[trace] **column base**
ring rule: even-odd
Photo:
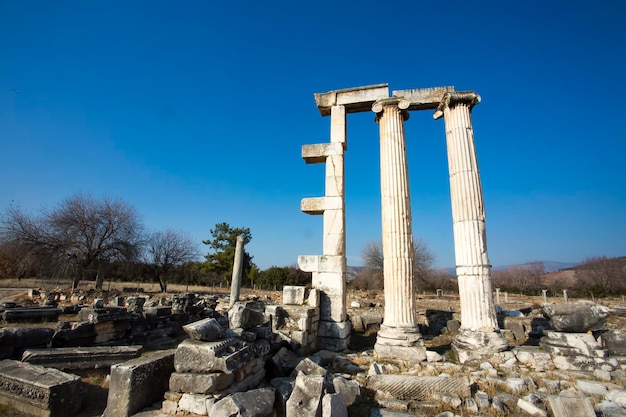
[[[413,328],[398,328],[382,325],[378,333],[376,343],[374,347],[374,352],[377,359],[408,361],[410,363],[414,363],[421,362],[426,360],[426,352],[421,335],[417,327]]]
[[[488,359],[494,354],[508,349],[508,344],[504,336],[498,330],[483,331],[477,330],[461,329],[459,333],[454,339],[451,345],[453,351],[461,364],[467,364],[478,363]]]

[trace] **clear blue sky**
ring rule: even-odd
[[[387,82],[391,90],[452,85],[458,90],[477,90],[483,100],[472,112],[486,208],[489,255],[494,266],[538,260],[578,261],[592,255],[626,256],[626,1],[501,1],[485,2],[275,1],[58,1],[0,0],[0,210],[14,203],[29,211],[52,206],[79,191],[99,197],[119,197],[136,207],[148,229],[172,228],[188,232],[199,241],[210,237],[209,231],[218,221],[251,229],[253,239],[247,249],[261,268],[294,264],[300,254],[322,254],[322,217],[302,214],[298,206],[303,197],[323,196],[324,165],[306,165],[301,158],[301,145],[329,142],[329,119],[320,117],[312,93]],[[406,126],[412,199],[414,235],[427,242],[441,268],[455,265],[444,128],[429,112],[413,112]],[[348,264],[359,265],[361,249],[368,241],[381,240],[378,129],[372,112],[349,116],[346,161],[347,246]]]

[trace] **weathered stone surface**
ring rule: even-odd
[[[200,415],[207,416],[207,400],[210,398],[206,395],[198,394],[192,394],[186,393],[181,396],[178,402],[177,412],[186,413],[191,413],[195,415]]]
[[[104,368],[139,357],[142,349],[141,346],[103,346],[99,347],[54,348],[44,349],[27,349],[22,356],[22,361],[41,366],[63,370],[74,370],[85,369]]]
[[[198,394],[211,394],[225,389],[231,385],[235,380],[234,374],[220,373],[201,374],[193,373],[181,373],[175,372],[171,374],[169,382],[169,391],[176,392]]]
[[[283,288],[283,304],[288,305],[303,305],[305,298],[305,286],[299,286],[285,285]]]
[[[230,395],[214,403],[207,414],[211,417],[262,417],[271,416],[274,410],[275,390],[271,387],[266,387],[252,390],[245,392],[241,392]]]
[[[0,403],[7,405],[15,409],[35,416],[50,417],[63,417],[74,414],[79,410],[81,405],[80,378],[75,375],[69,374],[56,370],[12,360],[5,360],[0,362]]]
[[[321,404],[324,380],[324,377],[316,375],[310,376],[299,373],[296,379],[295,385],[292,393],[286,404],[286,417],[321,417]]]
[[[242,328],[245,330],[264,324],[266,320],[264,313],[239,303],[236,303],[228,312],[229,321],[231,329]]]
[[[275,402],[275,406],[278,416],[286,416],[286,403],[290,396],[292,392],[295,385],[295,377],[279,377],[273,378],[270,382],[271,386],[275,388],[276,392]]]
[[[626,335],[623,331],[615,330],[608,330],[603,332],[601,336],[601,342],[603,347],[608,351],[609,355],[614,356],[626,356]]]
[[[327,116],[331,114],[331,108],[334,106],[344,106],[347,113],[367,111],[371,108],[372,103],[381,98],[389,97],[389,91],[387,83],[367,86],[335,90],[325,93],[314,93],[317,106],[322,116]]]
[[[575,333],[601,329],[608,315],[609,311],[607,307],[596,304],[590,301],[583,300],[572,303],[556,304],[548,304],[543,306],[543,312],[550,320],[550,324],[555,331]]]
[[[54,329],[44,328],[11,328],[5,327],[0,330],[0,359],[7,359],[12,358],[14,354],[19,358],[24,348],[46,347],[52,339],[54,333]]]
[[[111,367],[108,401],[102,417],[127,417],[163,398],[164,394],[168,389],[168,383],[171,375],[174,371],[174,350],[168,350],[149,353],[143,356]]]
[[[589,395],[598,395],[603,396],[608,393],[608,389],[603,383],[595,381],[590,380],[578,379],[575,384],[575,387],[582,392]]]
[[[412,413],[408,413],[388,410],[383,408],[372,408],[368,416],[369,417],[416,417],[416,415]]]
[[[496,352],[501,352],[507,348],[507,343],[500,333],[491,329],[491,331],[484,330],[476,331],[462,329],[455,338],[452,344],[452,349],[458,357],[460,363],[465,364],[477,363],[487,358],[491,358]]]
[[[218,340],[224,335],[224,329],[219,324],[215,318],[207,318],[205,319],[191,323],[182,327],[185,332],[191,339],[212,342]]]
[[[85,321],[91,323],[98,323],[112,321],[126,320],[130,321],[131,317],[127,310],[121,307],[104,307],[102,308],[82,308],[78,314],[78,321]]]
[[[357,381],[352,379],[347,379],[340,376],[336,376],[332,381],[335,392],[342,396],[347,406],[350,406],[360,401],[362,397],[362,388],[361,384]]]
[[[347,406],[345,402],[343,397],[339,394],[335,393],[336,394],[325,394],[322,399],[322,417],[348,417],[348,413]]]
[[[368,377],[367,388],[386,394],[392,398],[404,400],[429,400],[433,392],[454,394],[464,398],[470,396],[470,387],[469,380],[465,377],[442,377],[422,376],[400,375],[373,375]]]
[[[596,417],[593,406],[589,398],[581,398],[561,396],[548,396],[549,404],[554,417]]]
[[[300,371],[306,375],[319,375],[323,376],[327,375],[328,371],[324,368],[318,365],[312,361],[308,358],[305,358],[298,363],[294,370],[296,376]]]
[[[232,338],[216,342],[203,342],[189,339],[181,342],[176,350],[174,363],[177,372],[186,373],[212,373],[218,371],[227,373],[231,373],[245,365],[253,356],[253,352],[249,346],[240,346],[237,339]]]
[[[544,410],[538,407],[530,402],[520,398],[517,402],[517,407],[532,416],[547,417],[547,412]]]
[[[272,357],[268,364],[274,376],[280,376],[284,377],[290,375],[295,368],[298,364],[301,359],[291,351],[283,347]]]
[[[549,353],[538,347],[532,346],[519,346],[512,349],[511,350],[514,354],[518,362],[535,370],[540,372],[554,369],[554,364]]]
[[[7,309],[2,313],[2,319],[8,323],[23,322],[42,322],[57,321],[60,311],[57,307],[25,307],[19,308],[20,307]]]

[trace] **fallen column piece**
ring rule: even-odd
[[[429,400],[435,392],[442,393],[455,394],[462,398],[466,398],[470,396],[470,384],[468,378],[464,377],[444,377],[422,376],[400,375],[389,375],[373,375],[368,378],[367,388],[377,391],[385,396],[403,400],[418,400],[422,401]]]
[[[65,371],[70,370],[89,369],[104,368],[139,357],[141,354],[141,346],[102,346],[100,347],[62,348],[38,349],[27,349],[22,356],[22,362],[26,362],[32,364]]]
[[[53,322],[58,320],[60,310],[55,307],[25,307],[6,309],[2,314],[2,319],[8,323],[21,322],[42,322],[51,321]]]
[[[40,417],[62,417],[75,414],[81,407],[80,384],[80,377],[53,369],[50,369],[13,360],[5,360],[0,362],[0,403],[7,405],[19,411]]]
[[[165,350],[151,353],[111,367],[108,401],[102,417],[127,417],[162,399],[164,394],[167,390],[170,376],[174,371],[174,350]]]

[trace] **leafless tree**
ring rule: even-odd
[[[42,210],[39,216],[30,216],[17,207],[9,207],[0,225],[0,231],[5,242],[10,242],[18,247],[24,259],[31,259],[31,266],[37,263],[49,274],[72,273],[72,288],[76,289],[81,279],[88,278],[96,278],[96,288],[101,289],[104,279],[101,269],[108,262],[115,260],[134,260],[139,256],[142,239],[142,225],[134,208],[119,199],[96,199],[88,195],[76,194],[64,200],[53,210]]]
[[[494,287],[499,287],[508,291],[518,291],[522,294],[529,292],[536,292],[540,290],[542,285],[541,279],[544,273],[544,266],[542,262],[532,262],[524,264],[512,266],[502,271],[493,271],[492,276]]]
[[[378,289],[383,287],[383,281],[384,260],[382,246],[379,242],[371,241],[362,249],[362,258],[365,266],[364,271],[361,272],[362,276],[355,278],[361,280],[357,282],[371,289]],[[433,260],[433,256],[426,243],[419,239],[414,242],[414,279],[416,284],[416,288],[421,287],[428,282],[429,278],[433,271],[432,266]]]
[[[576,270],[577,285],[579,292],[585,293],[585,289],[591,292],[595,292],[595,295],[623,293],[626,289],[626,257],[618,257],[610,258],[603,256],[599,257],[591,257],[586,259]]]
[[[195,259],[199,256],[199,250],[192,238],[183,232],[167,229],[164,231],[158,231],[150,234],[147,240],[147,261],[153,268],[155,278],[159,283],[160,287],[163,292],[167,292],[167,275],[174,267],[179,266]]]

